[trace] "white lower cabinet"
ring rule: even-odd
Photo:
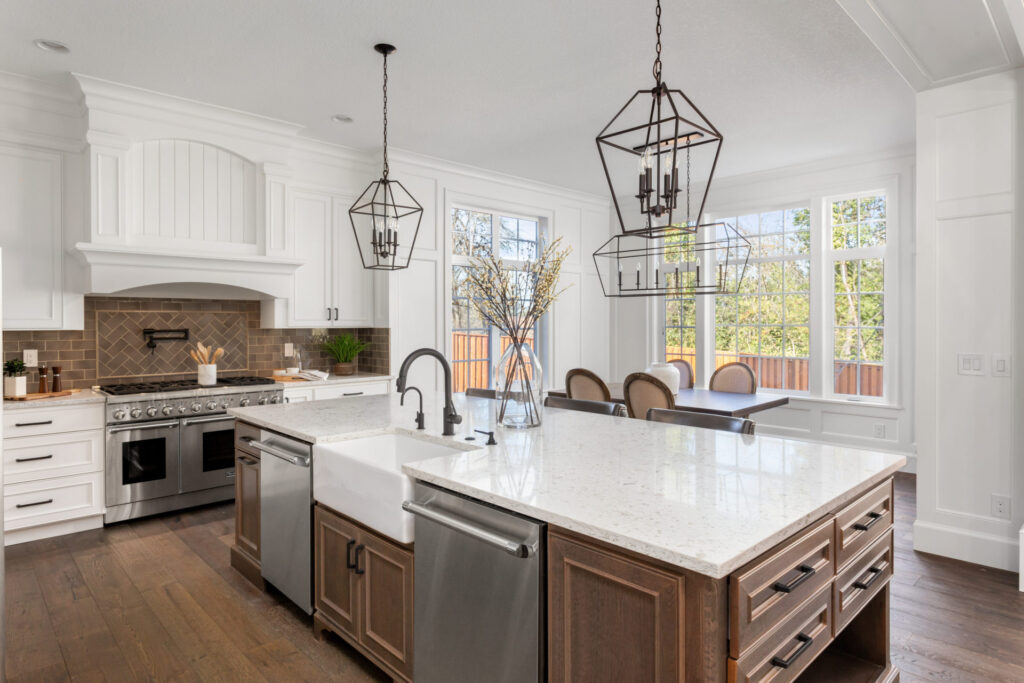
[[[3,482],[5,546],[103,526],[104,508],[104,462],[105,440],[103,403],[93,403],[81,406],[62,406],[4,410]]]
[[[377,395],[390,393],[391,383],[390,379],[350,382],[329,383],[312,387],[305,386],[285,388],[284,392],[285,402],[289,403],[359,396]]]

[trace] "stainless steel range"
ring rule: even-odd
[[[272,380],[258,377],[224,378],[214,387],[201,387],[195,382],[160,382],[103,386],[100,390],[108,395],[106,414],[107,429],[106,450],[106,523],[230,499],[234,498],[234,418],[225,414],[229,407],[281,403],[284,390]]]

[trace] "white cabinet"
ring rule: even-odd
[[[312,386],[289,386],[284,389],[285,402],[290,403],[338,398],[386,394],[390,392],[391,383],[390,379],[325,383]]]
[[[373,274],[363,268],[348,216],[349,203],[340,197],[310,190],[292,189],[289,193],[290,209],[290,228],[294,241],[294,256],[304,262],[295,273],[293,294],[290,298],[267,301],[263,304],[263,327],[356,327],[373,325]]]
[[[0,242],[3,246],[3,328],[7,330],[60,329],[63,324],[63,294],[62,159],[60,153],[0,144]]]

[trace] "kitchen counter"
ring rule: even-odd
[[[384,381],[393,379],[392,375],[381,374],[362,372],[357,372],[351,375],[329,375],[326,379],[322,380],[298,382],[296,381],[278,381],[277,383],[285,388],[298,387],[314,387],[337,384],[354,383],[377,380]]]
[[[94,403],[104,403],[107,397],[103,394],[88,389],[84,389],[69,396],[28,401],[21,401],[3,400],[3,409],[7,411],[25,409],[37,409],[41,408],[72,405],[73,406],[84,405]]]
[[[408,476],[715,578],[722,578],[822,516],[852,500],[891,475],[906,462],[902,455],[765,436],[756,437],[546,408],[542,427],[530,430],[497,430],[497,443],[474,450],[405,465]],[[337,399],[309,403],[229,409],[229,413],[245,421],[316,445],[392,431],[408,431],[440,441],[457,440],[461,445],[474,428],[493,429],[493,401],[456,395],[456,409],[465,418],[457,437],[440,437],[442,394],[425,394],[426,432],[414,431],[415,397],[400,407],[398,394]]]

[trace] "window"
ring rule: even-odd
[[[831,237],[830,257],[833,274],[833,364],[832,389],[835,394],[877,397],[884,396],[885,346],[884,322],[885,300],[885,262],[887,207],[884,192],[830,199],[829,221]]]
[[[453,390],[459,392],[471,387],[486,388],[491,387],[493,366],[511,341],[486,322],[471,303],[465,289],[466,273],[471,257],[480,255],[497,244],[498,255],[508,268],[513,268],[535,259],[540,248],[539,221],[535,219],[494,214],[465,208],[453,208],[451,218],[452,240],[452,307],[451,311]],[[528,341],[540,356],[536,343],[540,336],[535,329]]]
[[[806,206],[723,219],[736,227],[751,242],[751,257],[744,273],[741,266],[731,267],[726,277],[730,294],[714,296],[715,334],[715,367],[738,361],[747,365],[754,371],[760,388],[779,389],[805,392],[809,390],[810,336],[810,210]]]

